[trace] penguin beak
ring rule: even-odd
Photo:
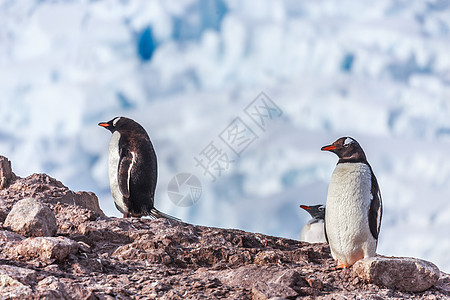
[[[106,128],[110,127],[110,124],[103,122],[102,122],[98,124],[100,126]]]
[[[300,205],[300,208],[307,210],[310,210],[311,208],[311,207],[304,205]]]
[[[325,146],[321,148],[321,151],[331,151],[337,149],[337,146],[333,145],[327,145],[329,146]]]

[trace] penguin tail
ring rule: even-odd
[[[181,221],[180,219],[164,213],[160,211],[155,208],[152,208],[150,212],[150,217],[155,218],[165,218],[171,220]]]

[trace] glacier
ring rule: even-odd
[[[412,256],[434,261],[443,271],[450,272],[450,201],[450,161],[448,153],[450,144],[450,2],[441,0],[415,1],[304,1],[169,0],[153,1],[25,1],[1,0],[0,5],[0,152],[12,161],[14,170],[20,177],[41,171],[59,179],[72,189],[94,191],[99,197],[101,206],[107,215],[120,217],[110,194],[107,172],[107,150],[110,134],[96,125],[117,116],[128,116],[142,124],[148,131],[158,156],[159,170],[156,204],[158,209],[194,224],[234,228],[297,239],[309,216],[297,206],[325,202],[328,184],[337,159],[319,149],[342,136],[352,136],[363,146],[380,184],[384,209],[378,252],[383,255]],[[201,181],[201,196],[193,206],[179,207],[169,200],[167,185],[174,176],[184,172],[195,175]],[[219,136],[237,117],[254,132],[255,140],[237,156]],[[212,141],[231,161],[213,181],[194,161]],[[261,128],[246,114],[246,109],[263,92],[283,113]]]

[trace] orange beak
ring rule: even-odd
[[[333,150],[337,148],[337,146],[331,145],[327,145],[329,146],[325,146],[321,148],[321,151],[329,151]]]
[[[110,125],[107,123],[101,122],[103,123],[99,123],[98,125],[105,128],[109,127]]]
[[[311,207],[303,205],[300,205],[301,208],[307,210],[311,209]]]

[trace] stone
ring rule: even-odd
[[[65,237],[37,237],[35,238],[28,238],[21,241],[19,245],[15,249],[17,253],[27,259],[38,258],[45,261],[53,261],[55,260],[60,262],[64,260],[71,254],[77,253],[78,249],[78,243],[72,240]]]
[[[6,188],[16,177],[14,173],[12,172],[11,163],[6,157],[2,156],[0,156],[0,190]]]
[[[56,217],[55,216],[51,209],[32,198],[26,198],[19,201],[15,204],[6,218],[4,226],[19,234],[26,236],[54,236],[57,231]]]
[[[40,281],[35,288],[42,299],[78,299],[82,300],[86,299],[97,299],[92,292],[88,290],[76,283],[71,280],[60,280],[53,276],[49,276]]]
[[[257,300],[266,300],[278,297],[283,299],[294,298],[299,294],[296,291],[289,287],[281,284],[273,283],[257,282],[252,288],[252,299]]]
[[[381,286],[406,292],[422,292],[434,286],[440,277],[440,271],[433,263],[423,260],[414,258],[388,257],[377,256],[360,260],[353,265],[352,270],[354,274],[367,283],[372,283]]]
[[[0,274],[0,291],[1,299],[31,299],[32,293],[33,293],[31,287],[27,286],[23,284],[17,280],[6,274]]]
[[[25,284],[30,285],[36,280],[36,271],[30,269],[18,267],[10,265],[0,265],[0,274],[7,275]]]
[[[16,233],[6,230],[0,230],[0,242],[15,242],[20,241],[24,239],[24,237]]]
[[[335,264],[327,244],[310,244],[288,239],[239,230],[209,227],[162,219],[153,220],[145,218],[118,218],[104,216],[97,208],[96,195],[82,192],[78,196],[59,181],[45,174],[35,174],[24,178],[16,179],[8,186],[0,191],[0,221],[4,221],[13,206],[21,199],[30,197],[51,208],[57,219],[59,237],[45,237],[27,238],[7,230],[0,231],[0,268],[7,271],[0,271],[0,299],[200,299],[304,299],[385,299],[389,300],[408,299],[447,299],[450,295],[450,276],[442,272],[438,281],[432,288],[422,292],[405,292],[366,282],[358,277],[353,277],[353,269],[333,270]]]
[[[32,294],[32,290],[30,286],[36,279],[36,272],[32,270],[27,269],[8,265],[0,265],[0,295],[1,299],[31,299]]]

